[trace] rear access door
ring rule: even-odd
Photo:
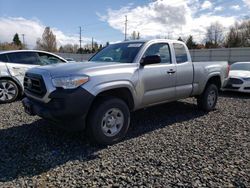
[[[182,43],[173,43],[174,53],[175,51],[176,67],[176,92],[176,97],[177,99],[186,98],[190,96],[192,92],[193,86],[193,80],[194,74],[193,65],[191,59],[189,55],[188,50]]]

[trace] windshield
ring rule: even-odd
[[[103,49],[93,57],[88,61],[103,62],[107,62],[126,63],[132,63],[137,54],[143,45],[145,43],[141,42],[132,42],[128,43],[122,43],[114,44],[110,45]]]
[[[250,71],[250,63],[243,63],[239,64],[241,63],[237,63],[230,66],[232,67],[229,69],[234,70],[239,70]]]

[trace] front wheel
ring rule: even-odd
[[[130,121],[130,113],[127,105],[123,100],[116,98],[102,98],[104,99],[100,100],[94,105],[89,113],[87,129],[90,139],[96,143],[103,145],[109,145],[119,141],[123,138],[124,138],[129,127]]]
[[[197,99],[198,107],[203,110],[207,112],[214,110],[217,102],[218,96],[218,90],[217,86],[213,84],[208,84],[210,85],[207,85],[204,91]]]
[[[18,88],[17,86],[13,81],[9,80],[0,80],[0,103],[9,103],[15,101],[18,96]]]

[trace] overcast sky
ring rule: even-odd
[[[30,0],[0,0],[0,42],[10,42],[16,32],[20,35],[25,33],[25,41],[29,48],[33,48],[38,37],[42,36],[45,26],[50,26],[57,37],[58,46],[69,43],[74,44],[79,44],[79,26],[83,27],[82,35],[84,44],[90,42],[92,37],[100,43],[122,41],[124,38],[124,28],[125,14],[128,18],[128,31],[129,35],[134,31],[139,31],[142,38],[152,38],[159,37],[176,38],[180,36],[184,38],[191,34],[197,41],[201,41],[204,37],[206,28],[213,22],[218,21],[225,27],[222,32],[226,32],[228,27],[238,21],[250,17],[250,0],[169,0],[138,0],[134,1],[126,0],[75,0],[67,1],[55,0],[51,1],[47,0],[38,1]]]

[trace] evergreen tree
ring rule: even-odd
[[[19,35],[16,33],[13,38],[13,43],[18,46],[21,46],[22,44],[19,38]]]
[[[193,36],[191,35],[190,35],[187,40],[186,43],[187,47],[190,49],[195,49],[197,45],[196,44],[193,40]]]
[[[183,42],[183,39],[180,37],[176,40],[181,41]]]

